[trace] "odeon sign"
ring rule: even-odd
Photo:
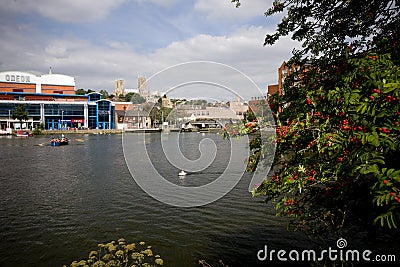
[[[31,82],[31,77],[28,75],[18,75],[10,74],[6,74],[5,76],[5,80],[8,82],[24,82],[28,83]]]

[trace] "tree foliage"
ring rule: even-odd
[[[307,59],[323,59],[331,61],[335,61],[349,52],[354,54],[375,49],[379,51],[384,51],[391,48],[394,43],[398,42],[398,36],[400,24],[399,11],[400,2],[397,0],[373,0],[369,1],[359,0],[347,0],[343,1],[329,0],[320,1],[314,0],[288,0],[284,1],[274,1],[273,6],[265,12],[266,17],[282,12],[286,13],[277,27],[275,33],[266,35],[264,45],[270,45],[275,43],[280,37],[290,35],[292,39],[302,43],[303,49],[295,52],[298,57],[306,56]],[[396,52],[396,57],[392,57],[398,59],[399,54]],[[322,64],[319,60],[318,64]]]
[[[12,114],[12,118],[20,121],[20,126],[22,130],[22,121],[26,121],[30,118],[28,118],[28,113],[26,109],[26,105],[24,104],[18,104]]]
[[[100,92],[98,92],[102,95],[102,99],[109,99],[110,97],[110,96],[107,90],[100,90]]]
[[[339,229],[352,220],[367,224],[374,223],[394,229],[400,225],[400,169],[399,114],[400,87],[399,46],[398,37],[400,21],[399,10],[399,1],[361,1],[357,0],[337,1],[290,0],[274,2],[272,7],[264,13],[268,17],[280,12],[285,14],[274,33],[266,35],[265,45],[273,45],[280,37],[289,35],[303,44],[302,49],[296,50],[287,65],[296,67],[297,71],[286,77],[284,84],[284,95],[275,95],[269,99],[277,124],[277,150],[273,174],[259,187],[254,191],[254,195],[265,195],[267,201],[275,204],[278,215],[289,216],[297,226],[305,226],[313,230]]]
[[[280,167],[271,178],[258,188],[257,193],[266,195],[268,200],[274,201],[279,214],[289,215],[309,223],[324,224],[333,228],[342,227],[348,218],[354,219],[361,218],[368,222],[380,216],[386,220],[379,221],[390,227],[396,227],[400,218],[400,208],[399,204],[400,190],[399,149],[399,132],[400,68],[393,63],[389,54],[379,55],[370,53],[364,57],[349,59],[339,71],[345,73],[334,77],[339,80],[334,83],[322,83],[328,73],[321,73],[321,70],[309,71],[299,84],[286,87],[286,95],[270,100],[276,106],[277,122],[277,152],[274,163]],[[278,107],[282,107],[282,112],[278,112]]]
[[[120,95],[118,99],[120,100],[118,101],[123,101],[132,102],[134,104],[141,104],[146,102],[146,99],[142,97],[142,96],[137,93],[128,93],[125,95]]]
[[[85,95],[93,92],[96,92],[90,89],[86,90],[82,88],[75,90],[75,94],[78,95]]]

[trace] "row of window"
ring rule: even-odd
[[[80,105],[69,105],[49,104],[45,104],[44,109],[45,115],[50,115],[59,116],[66,115],[66,116],[70,115],[83,116],[84,114],[84,106]],[[0,105],[0,116],[7,116],[13,113],[17,105],[12,103],[6,103]],[[29,116],[40,116],[41,108],[41,104],[26,104],[26,109]]]
[[[89,128],[93,128],[108,129],[114,127],[114,121],[115,107],[113,107],[109,101],[100,101],[95,105],[88,105],[88,124]],[[80,118],[84,118],[84,105],[62,104],[44,104],[44,114],[46,118],[46,122],[51,123],[53,128],[55,122],[49,118],[54,117],[57,121],[61,117],[66,120],[76,117]],[[40,120],[41,112],[41,104],[25,104],[27,112],[29,117],[35,120]],[[11,117],[15,109],[18,104],[10,103],[4,103],[0,105],[0,117]]]

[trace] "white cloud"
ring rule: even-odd
[[[168,47],[158,50],[150,56],[152,62],[157,62],[160,68],[167,67],[166,65],[178,64],[182,62],[198,60],[215,61],[232,66],[239,69],[254,79],[257,84],[265,89],[267,84],[276,83],[277,75],[277,69],[283,61],[290,57],[292,48],[297,44],[287,38],[283,39],[274,46],[263,47],[263,40],[266,32],[266,28],[260,27],[250,27],[248,28],[240,28],[235,32],[228,36],[199,35],[184,41],[171,43]]]
[[[206,14],[206,17],[211,20],[224,20],[233,21],[237,19],[248,19],[259,16],[263,16],[263,14],[267,9],[271,7],[273,0],[251,0],[241,1],[241,4],[240,8],[236,8],[234,3],[229,0],[197,0],[194,7],[196,11]]]
[[[166,7],[171,6],[175,4],[181,0],[133,0],[136,2],[142,5],[144,4],[151,3],[161,6]]]
[[[44,17],[63,22],[84,22],[97,20],[106,17],[111,11],[128,0],[100,0],[102,1],[94,0],[51,0],[4,0],[2,3],[2,7],[3,11],[7,11],[15,13],[31,13],[32,11],[37,13]]]
[[[58,58],[66,58],[70,55],[74,53],[74,51],[78,51],[89,45],[87,42],[73,37],[68,37],[70,38],[61,39],[57,39],[51,40],[45,48],[45,52],[47,56]]]
[[[265,91],[268,84],[277,83],[277,69],[283,61],[291,56],[291,50],[296,44],[287,38],[280,41],[277,45],[270,47],[262,47],[263,41],[267,28],[263,27],[243,27],[226,36],[216,36],[205,34],[200,34],[190,38],[172,43],[151,53],[143,54],[136,52],[130,44],[116,40],[109,40],[104,45],[72,36],[36,36],[34,40],[26,31],[30,28],[24,26],[27,30],[16,30],[0,26],[0,31],[4,37],[0,45],[1,57],[0,71],[10,70],[33,71],[44,74],[51,65],[54,73],[58,73],[70,75],[76,78],[77,88],[90,88],[96,90],[106,89],[110,91],[114,88],[114,79],[125,79],[126,88],[135,88],[137,83],[137,74],[144,74],[148,77],[161,70],[176,64],[191,61],[210,61],[219,62],[236,68],[252,78],[260,88]],[[162,91],[167,90],[163,86],[150,89]]]

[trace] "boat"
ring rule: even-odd
[[[182,176],[186,176],[187,173],[185,171],[181,170],[178,175],[182,177]]]
[[[0,130],[0,135],[7,135],[10,133],[8,131],[4,130]]]
[[[50,144],[51,142],[51,146],[59,146],[68,145],[69,140],[67,139],[69,138],[63,137],[61,138],[52,138]]]
[[[17,137],[30,137],[34,135],[30,132],[28,131],[17,131],[16,134]]]

